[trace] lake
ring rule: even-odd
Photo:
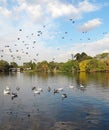
[[[65,74],[61,73],[57,74],[33,73],[21,73],[20,72],[16,73],[0,74],[0,130],[109,130],[109,73],[93,73],[85,74],[87,73],[71,74]],[[17,93],[18,97],[12,98],[12,95],[3,93],[4,89],[6,89],[6,86],[8,86],[11,92]],[[36,88],[42,88],[43,90],[39,94],[35,93],[32,89],[35,85]],[[59,93],[54,93],[54,89],[58,89],[59,88],[63,88],[63,91],[59,91]],[[62,97],[62,94],[66,94],[68,97]],[[50,87],[51,91],[48,91],[48,87]],[[75,86],[72,88],[70,88],[70,85]]]

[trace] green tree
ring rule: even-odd
[[[18,66],[16,62],[10,62],[10,67],[13,68],[17,68]]]
[[[59,64],[56,62],[53,61],[49,62],[48,66],[49,64],[49,68],[50,72],[55,72],[59,70]]]
[[[78,53],[73,57],[77,58],[75,59],[80,62],[81,61],[85,60],[92,59],[92,57],[87,55],[85,52],[80,53],[82,54]]]
[[[48,72],[49,68],[48,63],[47,61],[41,61],[43,62],[38,62],[36,66],[36,70],[40,72]]]
[[[10,67],[8,62],[3,60],[0,60],[0,71],[3,72],[9,71],[9,69]]]
[[[87,72],[91,72],[104,71],[106,70],[106,64],[104,62],[94,59],[93,59],[89,61],[86,66],[86,70]]]
[[[68,62],[62,64],[61,62],[60,70],[66,72],[71,72],[78,71],[79,70],[79,66],[78,62],[73,60],[69,60]]]

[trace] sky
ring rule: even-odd
[[[75,55],[76,53],[80,53],[84,52],[91,56],[94,56],[101,53],[109,52],[109,14],[108,16],[109,8],[109,4],[108,0],[0,0],[0,60],[5,60],[9,62],[17,62],[18,64],[22,64],[26,62],[32,61],[37,63],[44,60],[51,61],[61,62],[65,62],[72,58],[71,55]]]

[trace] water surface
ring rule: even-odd
[[[109,130],[109,73],[94,73],[88,74],[84,73],[76,74],[51,74],[21,73],[11,73],[7,74],[0,74],[0,130]],[[12,92],[17,92],[18,96],[12,100],[11,95],[3,95],[3,91],[6,87],[8,85]],[[41,87],[44,91],[39,94],[34,94],[32,90],[33,86],[37,87]],[[61,87],[64,89],[61,92],[54,94],[54,89],[60,88]],[[67,93],[67,98],[62,98],[63,93]],[[69,88],[71,84],[75,87],[73,89]],[[50,92],[47,91],[49,85],[51,88]],[[21,90],[15,90],[18,86]],[[83,84],[83,88],[79,87]]]

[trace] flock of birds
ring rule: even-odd
[[[10,55],[11,60],[14,61],[23,60],[24,57],[26,57],[30,58],[31,61],[37,62],[38,60],[38,56],[39,56],[41,52],[39,52],[37,48],[38,46],[38,39],[40,42],[39,38],[42,38],[43,40],[43,35],[47,34],[46,33],[47,27],[46,25],[43,25],[40,29],[35,32],[31,32],[30,34],[26,35],[24,34],[24,30],[20,28],[18,31],[18,33],[15,39],[16,40],[12,40],[8,42],[6,39],[6,45],[4,42],[4,44],[5,45],[1,47],[4,49],[0,49],[0,58],[3,59],[3,58],[5,59],[6,52],[8,51],[8,58]],[[63,40],[67,37],[69,32],[65,30],[60,37],[61,37],[62,41]],[[75,19],[71,18],[69,19],[70,23],[74,25],[75,23]],[[56,56],[53,56],[51,60],[54,61]],[[88,42],[90,40],[92,39],[89,37],[87,37]],[[88,33],[88,31],[84,31],[86,32],[81,32],[84,34]],[[102,34],[104,35],[108,32],[104,32]],[[60,50],[59,46],[56,50]],[[82,39],[83,38],[80,38],[80,42]],[[2,42],[3,43],[3,41],[0,40],[0,42]],[[72,40],[72,39],[73,38],[69,39]],[[34,54],[31,54],[32,53]]]
[[[12,100],[13,100],[13,99],[18,97],[18,93],[17,92],[13,92],[8,86],[3,90],[3,94],[6,95],[10,95]],[[35,86],[31,88],[32,92],[35,94],[41,94],[42,91],[43,93],[43,88],[39,87],[35,87]],[[65,91],[64,90],[64,88],[62,87],[55,89],[53,91],[54,94],[61,92]],[[63,98],[61,99],[67,98],[67,94],[66,93],[62,93],[61,97]],[[76,87],[72,85],[69,85],[70,90],[71,89],[74,89]],[[85,89],[85,85],[84,87],[81,83],[80,85],[80,89]],[[50,87],[48,87],[47,90],[49,92],[51,92],[52,88]],[[19,91],[20,89],[20,87],[16,87],[16,90]]]

